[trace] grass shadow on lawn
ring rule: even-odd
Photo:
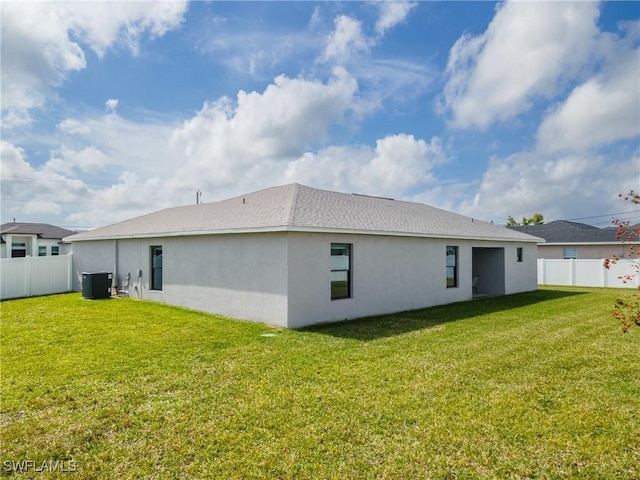
[[[311,326],[299,330],[338,337],[365,341],[369,341],[403,334],[448,323],[493,313],[527,306],[538,303],[557,300],[567,297],[586,294],[586,292],[563,290],[551,290],[544,289],[531,292],[503,296],[483,298],[443,305],[385,315]]]

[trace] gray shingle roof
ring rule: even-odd
[[[0,225],[0,234],[12,234],[37,235],[41,238],[46,239],[56,239],[60,240],[65,237],[75,234],[77,232],[52,225],[41,223],[33,223],[11,222]]]
[[[509,228],[519,232],[531,234],[545,239],[547,243],[602,243],[619,242],[616,238],[617,228],[600,228],[581,223],[562,220],[557,220],[545,224],[539,225],[517,226]]]
[[[218,202],[171,208],[72,236],[66,239],[71,242],[104,239],[239,232],[291,230],[296,231],[322,231],[457,238],[536,242],[541,240],[529,235],[476,220],[457,214],[422,204],[354,194],[346,194],[316,189],[297,184],[291,184],[267,189]]]

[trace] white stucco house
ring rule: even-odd
[[[558,220],[539,225],[516,226],[508,227],[514,230],[543,238],[545,242],[538,247],[538,259],[604,259],[616,255],[623,258],[629,254],[629,246],[636,243],[630,243],[617,237],[617,227],[600,228],[587,224],[564,220]],[[640,224],[630,226],[631,231],[637,231]]]
[[[74,290],[81,290],[82,272],[111,271],[117,288],[132,296],[289,328],[297,328],[312,324],[394,312],[471,299],[476,294],[509,294],[537,289],[536,250],[539,238],[422,204],[354,194],[338,193],[290,183],[218,202],[167,209],[69,237],[74,253]]]
[[[0,258],[18,258],[30,256],[35,257],[65,255],[69,253],[71,245],[62,243],[62,239],[77,232],[45,223],[35,223],[15,222],[15,221],[0,225]]]

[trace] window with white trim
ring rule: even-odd
[[[331,300],[351,298],[352,294],[351,285],[351,273],[352,267],[351,260],[352,244],[331,243],[331,270],[330,274],[331,284]]]
[[[12,242],[12,246],[11,255],[12,258],[19,258],[26,257],[26,243],[24,242]]]
[[[163,290],[163,274],[162,270],[163,266],[163,253],[162,246],[150,246],[151,260],[151,283],[150,290]]]
[[[446,246],[446,284],[447,288],[454,288],[458,287],[458,246]]]

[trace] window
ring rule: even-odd
[[[24,242],[12,242],[12,246],[11,257],[14,258],[19,258],[26,257],[26,243]]]
[[[348,244],[331,244],[331,300],[351,298],[351,255],[352,245]]]
[[[162,246],[150,246],[151,256],[151,290],[162,290],[163,285],[162,272],[163,254],[162,250]]]
[[[446,246],[446,282],[447,288],[451,288],[458,287],[458,246]]]
[[[59,246],[52,246],[51,249],[51,255],[54,256],[58,256],[59,254]]]
[[[39,246],[38,249],[38,256],[46,256],[46,246]]]
[[[523,247],[517,247],[517,262],[523,262]]]
[[[576,247],[566,247],[564,248],[563,257],[565,259],[577,259],[577,251]]]

